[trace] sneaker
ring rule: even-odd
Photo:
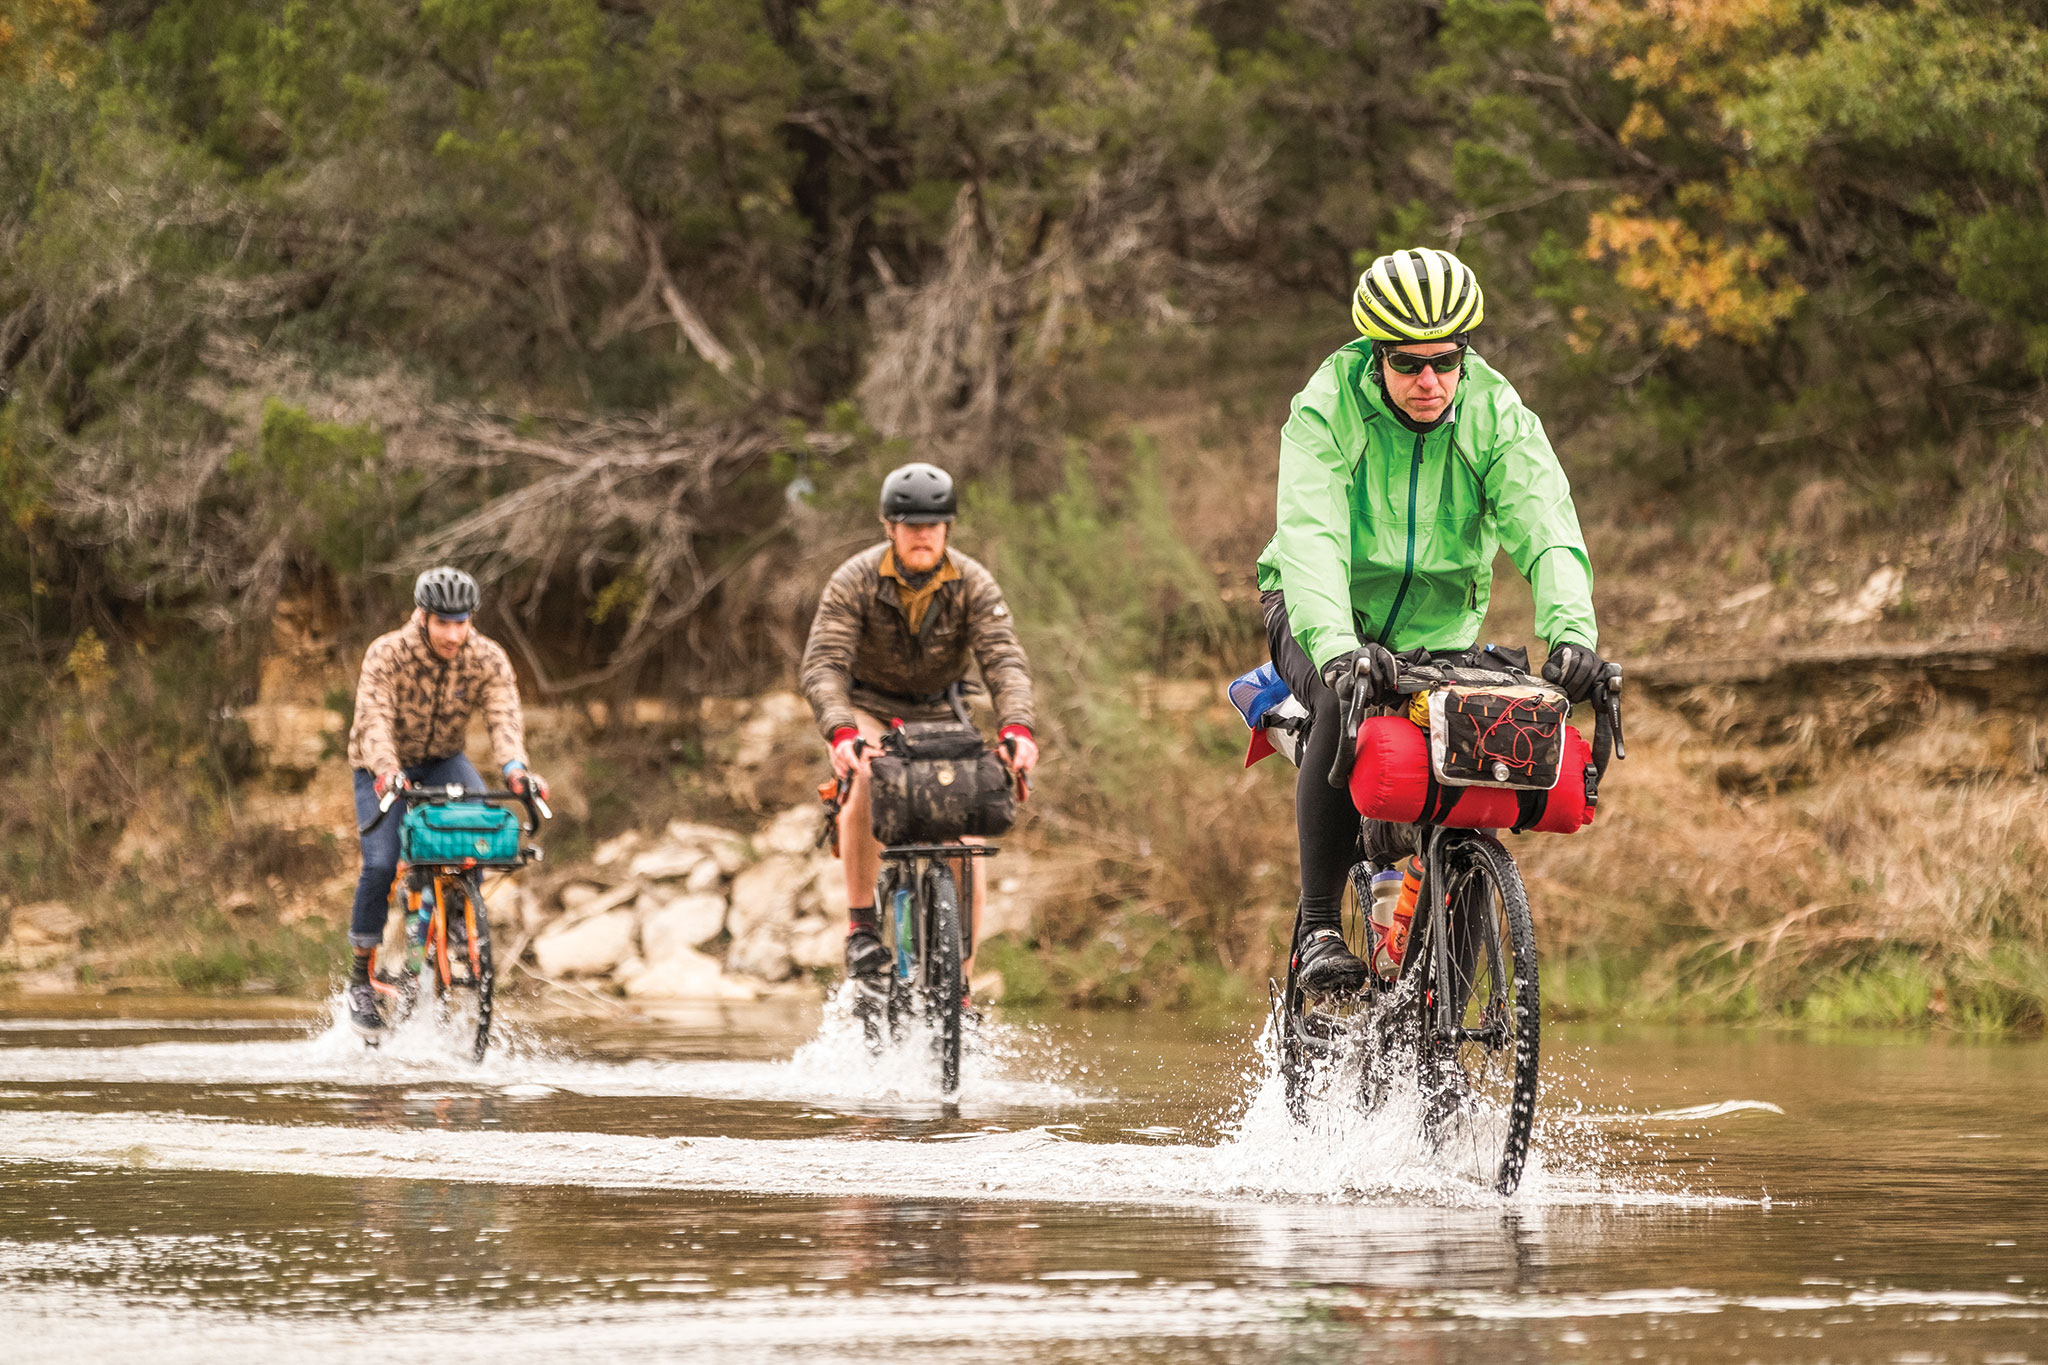
[[[375,1041],[380,1037],[385,1025],[378,1009],[375,988],[368,981],[350,985],[345,995],[350,1023],[357,1033],[367,1040]]]
[[[1320,994],[1359,991],[1366,983],[1369,967],[1346,946],[1339,929],[1323,928],[1312,931],[1303,942],[1296,957],[1297,982],[1303,991]]]
[[[879,978],[886,973],[890,960],[889,952],[876,933],[863,927],[849,932],[845,948],[845,968],[849,978]]]

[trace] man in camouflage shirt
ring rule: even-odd
[[[838,822],[850,924],[845,960],[850,977],[880,974],[888,965],[873,900],[880,867],[880,849],[871,832],[867,752],[892,720],[952,720],[947,692],[978,663],[995,714],[1002,754],[1014,771],[1027,774],[1037,762],[1030,668],[999,586],[982,565],[946,544],[958,504],[950,476],[934,466],[916,462],[892,472],[884,482],[880,510],[888,540],[848,559],[833,575],[820,600],[801,665],[801,685],[830,748],[835,775],[853,780]],[[972,905],[985,903],[984,859],[973,860]]]
[[[532,790],[545,800],[548,784],[527,769],[521,706],[510,662],[502,646],[475,631],[470,619],[481,598],[475,580],[460,570],[439,566],[420,575],[415,586],[416,610],[405,626],[377,638],[365,653],[348,747],[359,827],[372,819],[385,792],[415,784],[436,786],[454,783],[481,791],[486,785],[463,752],[471,714],[481,706],[495,759],[501,764],[510,791]],[[348,1003],[352,1025],[373,1038],[382,1027],[369,977],[372,953],[383,938],[388,903],[397,868],[404,803],[401,799],[381,823],[361,838],[362,864],[350,925],[351,969]]]

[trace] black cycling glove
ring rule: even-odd
[[[1364,686],[1366,701],[1375,703],[1384,701],[1398,694],[1399,665],[1394,655],[1382,645],[1374,643],[1363,646],[1332,659],[1321,671],[1324,682],[1333,689],[1341,703],[1348,703],[1357,687]]]
[[[1574,705],[1590,700],[1596,686],[1607,677],[1612,666],[1589,647],[1576,644],[1559,644],[1552,648],[1541,669],[1541,676],[1564,692]]]

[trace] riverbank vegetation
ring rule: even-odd
[[[292,880],[345,874],[346,847],[274,835],[288,778],[241,717],[280,690],[281,611],[318,640],[291,702],[323,709],[425,563],[459,561],[486,582],[485,629],[513,649],[530,700],[611,714],[786,686],[818,582],[865,537],[878,471],[915,453],[971,481],[962,545],[998,566],[1040,668],[1053,758],[1031,835],[1086,861],[1085,884],[1042,915],[1032,956],[1045,993],[1107,1004],[1256,992],[1291,900],[1290,796],[1270,770],[1237,776],[1229,724],[1172,690],[1258,661],[1249,565],[1271,524],[1272,435],[1302,377],[1348,336],[1342,297],[1364,259],[1402,244],[1454,249],[1487,285],[1483,349],[1541,413],[1572,477],[1595,558],[1604,647],[1624,659],[1719,658],[1961,637],[2013,644],[2019,672],[2048,595],[2047,5],[1762,1],[1671,6],[1532,0],[947,0],[511,0],[445,5],[0,0],[0,738],[0,901],[71,900],[138,945],[242,894],[221,935],[273,976],[308,957],[270,913]],[[1982,698],[1874,666],[1870,683],[1757,709],[1739,688],[1661,694],[1592,834],[1527,846],[1570,1008],[2039,1028],[2048,1007],[2040,692]],[[686,718],[651,741],[622,722],[580,760],[589,813],[565,848],[724,790],[693,758],[717,747]],[[1498,632],[1526,638],[1527,602],[1503,593]],[[300,850],[251,877],[251,849]]]

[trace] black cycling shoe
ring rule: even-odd
[[[346,1001],[351,1025],[359,1035],[372,1042],[380,1039],[384,1028],[384,1022],[378,1010],[375,989],[369,982],[353,983],[346,992]]]
[[[1322,928],[1310,932],[1303,941],[1296,955],[1297,983],[1304,992],[1314,993],[1356,992],[1365,986],[1369,973],[1367,964],[1350,951],[1338,929]]]
[[[879,978],[886,974],[890,960],[889,952],[876,933],[863,927],[850,932],[845,945],[845,968],[849,979]]]

